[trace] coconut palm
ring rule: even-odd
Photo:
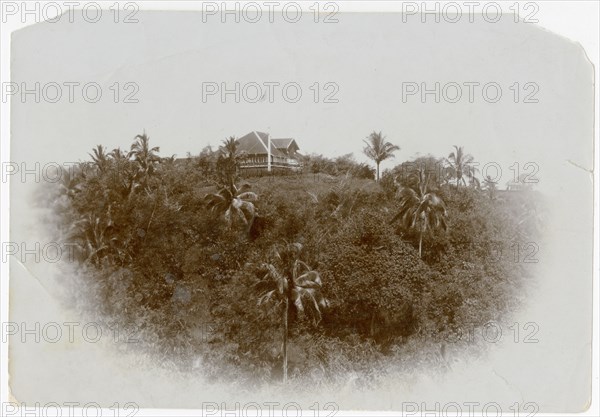
[[[132,153],[130,152],[126,152],[119,147],[113,149],[108,155],[110,158],[118,163],[122,163],[126,161],[129,161],[132,155]]]
[[[474,175],[477,170],[472,164],[474,160],[473,156],[469,154],[465,154],[462,145],[461,147],[454,145],[455,151],[450,153],[446,161],[449,163],[450,173],[456,180],[457,188],[461,182],[466,185],[465,177],[469,177],[474,178]]]
[[[382,132],[377,133],[375,131],[370,134],[368,138],[364,141],[366,145],[363,151],[367,157],[373,160],[376,164],[377,170],[376,181],[379,181],[380,175],[380,163],[385,160],[394,157],[393,153],[401,148],[389,142],[386,142]]]
[[[239,141],[234,137],[232,136],[222,141],[222,145],[219,149],[223,157],[236,163],[237,164],[243,161],[246,157],[246,152],[239,150]]]
[[[282,348],[283,358],[283,382],[287,382],[288,327],[289,323],[290,308],[292,304],[300,317],[312,316],[315,325],[319,323],[322,315],[321,311],[329,306],[329,301],[321,294],[322,283],[319,273],[300,260],[302,245],[298,243],[286,243],[274,246],[270,261],[262,265],[267,272],[257,286],[265,292],[258,298],[258,305],[274,302],[278,306],[282,306],[283,342]]]
[[[108,155],[111,159],[116,167],[114,179],[115,180],[114,189],[120,195],[121,199],[129,199],[140,185],[140,181],[142,178],[143,172],[136,167],[134,162],[132,162],[133,151],[126,152],[119,147],[112,150]]]
[[[211,211],[223,216],[230,227],[237,222],[241,222],[249,231],[256,216],[256,211],[253,202],[257,201],[258,197],[256,193],[248,191],[252,186],[244,183],[240,188],[232,181],[227,185],[222,185],[220,189],[217,193],[205,195],[204,201],[207,208]]]
[[[136,141],[131,146],[130,154],[138,166],[144,184],[147,178],[147,177],[153,175],[156,169],[156,165],[160,162],[160,158],[157,154],[161,148],[157,147],[150,147],[149,142],[150,139],[145,132],[141,135],[135,137]]]
[[[488,193],[490,199],[493,200],[496,198],[497,186],[497,181],[495,181],[491,178],[488,174],[484,180],[484,188]]]
[[[92,150],[93,154],[89,154],[92,159],[93,163],[98,169],[102,173],[104,173],[108,167],[109,163],[109,159],[105,149],[103,145],[98,145]]]
[[[446,221],[447,213],[445,205],[442,199],[433,192],[428,189],[429,177],[425,175],[425,171],[421,168],[418,173],[418,180],[416,188],[403,187],[400,191],[400,208],[398,212],[391,222],[393,223],[399,220],[406,229],[410,229],[417,230],[419,234],[419,257],[422,257],[422,243],[424,233],[429,230],[433,230],[441,228],[446,230],[447,226]]]
[[[62,175],[59,183],[59,187],[62,193],[68,197],[73,198],[79,193],[83,190],[85,177],[84,175],[85,163],[78,163],[70,169],[61,168]]]
[[[221,180],[226,182],[230,181],[230,177],[232,177],[234,181],[237,181],[239,173],[240,166],[247,156],[247,152],[239,150],[239,143],[236,138],[232,136],[222,141],[222,145],[219,149],[219,155],[217,161],[217,170],[221,177]]]

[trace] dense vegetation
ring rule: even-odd
[[[135,327],[155,354],[170,358],[185,369],[199,357],[206,377],[236,380],[309,380],[312,385],[331,382],[352,371],[362,384],[373,384],[391,368],[382,364],[405,363],[408,357],[421,360],[420,352],[438,352],[450,335],[498,319],[518,307],[530,271],[522,256],[515,258],[513,247],[536,241],[539,235],[539,199],[535,191],[501,192],[489,177],[481,185],[467,164],[473,158],[457,147],[448,159],[429,156],[400,164],[376,181],[373,168],[354,162],[349,155],[332,160],[315,154],[304,159],[304,173],[245,178],[239,167],[244,155],[237,151],[235,139],[229,138],[216,152],[209,148],[185,159],[161,158],[145,134],[138,136],[128,152],[116,149],[109,153],[100,145],[73,172],[64,172],[63,183],[52,195],[52,205],[60,217],[63,236],[78,245],[77,262],[84,283],[75,291],[101,316],[117,322],[124,328]],[[382,134],[372,133],[364,152],[376,162],[389,158],[398,148],[385,143]]]

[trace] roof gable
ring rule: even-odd
[[[267,135],[265,133],[253,131],[245,135],[237,140],[238,146],[239,151],[254,154],[267,153],[268,150],[266,144]]]
[[[295,139],[291,138],[278,138],[276,139],[271,139],[272,143],[276,148],[280,149],[297,151],[299,148]]]
[[[238,147],[239,151],[248,153],[249,154],[268,154],[268,142],[269,134],[262,132],[253,131],[236,140],[238,141]],[[285,155],[278,149],[279,147],[275,143],[276,139],[271,139],[271,154],[274,156],[284,157]]]

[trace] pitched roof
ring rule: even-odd
[[[293,138],[279,138],[275,139],[271,139],[273,145],[278,148],[281,149],[287,149],[294,140]]]
[[[238,141],[238,149],[249,154],[268,154],[268,133],[253,131],[236,140]],[[274,156],[286,157],[276,148],[280,148],[275,143],[276,139],[271,139],[271,154]]]

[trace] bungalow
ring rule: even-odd
[[[269,134],[261,132],[253,131],[238,139],[238,150],[244,153],[245,157],[240,167],[242,170],[257,171],[266,171],[270,172],[275,170],[282,171],[299,171],[302,167],[300,160],[301,154],[298,153],[299,147],[294,138],[270,138]]]
[[[525,173],[520,175],[517,179],[512,179],[506,183],[506,191],[524,191],[531,190],[535,184],[539,181],[530,174]]]

